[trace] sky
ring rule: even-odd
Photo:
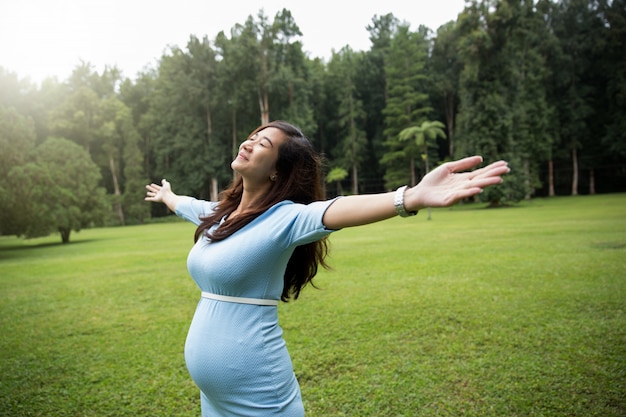
[[[306,0],[266,0],[261,2],[250,0],[223,0],[218,2],[209,0],[0,0],[0,67],[17,74],[20,79],[27,78],[36,84],[48,77],[56,77],[60,81],[66,80],[74,68],[82,62],[90,63],[99,73],[107,66],[117,66],[125,77],[135,79],[138,73],[148,68],[157,68],[159,58],[173,46],[185,47],[190,35],[211,40],[222,30],[228,35],[235,24],[244,23],[249,15],[256,17],[261,9],[271,22],[276,13],[284,8],[289,10],[302,33],[303,48],[312,57],[329,58],[332,52],[348,44],[354,50],[370,50],[369,34],[366,29],[375,15],[381,16],[391,12],[399,20],[410,24],[413,31],[421,24],[434,30],[448,21],[455,20],[464,7],[464,0]]]

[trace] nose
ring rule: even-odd
[[[238,149],[243,150],[250,151],[252,146],[251,147],[251,143],[248,141],[244,141],[240,146],[240,148]]]

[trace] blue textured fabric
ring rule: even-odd
[[[201,390],[202,416],[264,416],[303,417],[304,413],[300,391],[278,322],[278,310],[276,306],[262,306],[233,303],[201,298],[192,321],[185,345],[185,358],[190,375]],[[211,243],[205,238],[199,239],[189,253],[187,264],[189,272],[201,291],[237,297],[280,299],[283,287],[283,275],[290,256],[297,246],[319,240],[333,232],[323,227],[322,218],[327,208],[334,200],[303,205],[287,201],[276,204],[249,224],[223,241]],[[215,208],[215,203],[185,197],[176,207],[177,215],[196,224]]]

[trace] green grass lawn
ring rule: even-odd
[[[626,416],[626,194],[537,199],[508,209],[488,209],[473,204],[432,211],[432,221],[425,214],[337,232],[331,238],[331,271],[323,271],[315,278],[320,290],[308,288],[298,301],[280,305],[281,321],[309,416]],[[59,236],[29,240],[0,237],[0,416],[199,416],[199,395],[186,370],[183,355],[184,338],[200,294],[186,272],[185,259],[192,242],[193,225],[179,222],[120,228],[92,229],[73,234],[70,245],[61,245]]]

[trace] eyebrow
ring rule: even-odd
[[[267,140],[272,148],[274,147],[274,145],[272,141],[269,137],[265,136],[260,136],[260,133],[256,133],[248,138],[249,139],[257,138],[260,140]]]
[[[270,143],[271,147],[274,147],[273,142],[269,139],[270,138],[266,136],[262,136],[261,139],[261,140],[265,139],[266,140]]]

